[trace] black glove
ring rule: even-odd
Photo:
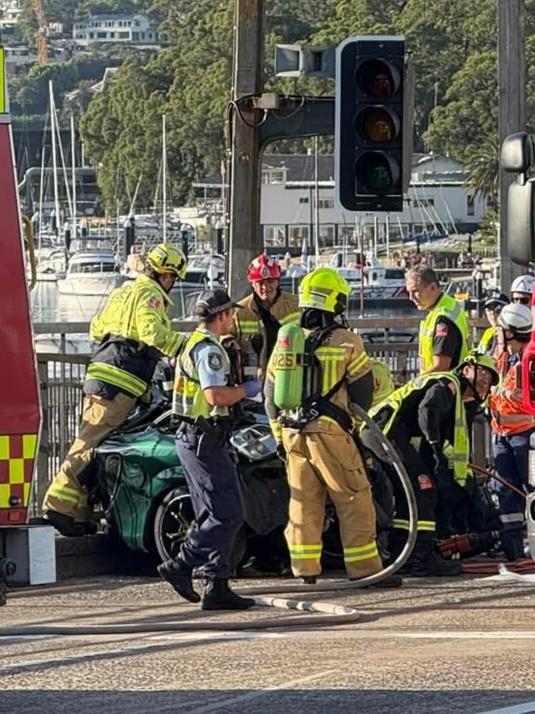
[[[281,461],[285,463],[287,459],[287,456],[285,448],[282,442],[278,442],[280,443],[277,443],[277,450],[276,448],[277,455]]]

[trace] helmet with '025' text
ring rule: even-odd
[[[339,315],[346,310],[351,288],[349,284],[335,269],[326,267],[318,267],[303,278],[299,286],[299,307],[316,309]]]
[[[515,334],[527,336],[531,333],[533,320],[532,319],[531,309],[527,306],[522,304],[508,304],[502,310],[498,318],[498,325]]]
[[[175,275],[180,279],[184,279],[187,271],[187,261],[182,251],[176,247],[168,243],[161,243],[151,250],[146,257],[146,264],[158,274],[170,273]]]
[[[281,275],[281,270],[277,261],[266,254],[261,254],[252,261],[248,268],[247,275],[247,279],[249,283],[253,283],[264,280],[279,280]]]

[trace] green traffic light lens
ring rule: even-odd
[[[390,193],[398,186],[400,175],[399,163],[391,157],[381,152],[366,152],[357,160],[355,168],[356,176],[356,194],[368,193],[381,195]]]
[[[367,107],[358,114],[355,122],[357,131],[360,136],[367,141],[377,144],[393,142],[398,136],[400,131],[400,120],[394,113],[387,108],[383,107]]]
[[[358,68],[356,76],[356,81],[362,92],[368,96],[380,98],[390,97],[396,94],[400,86],[400,75],[398,70],[388,61],[379,59],[371,59],[362,62]]]

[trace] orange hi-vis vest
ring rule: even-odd
[[[508,353],[502,353],[498,360],[498,367],[502,377],[498,386],[494,388],[489,399],[489,404],[492,416],[491,428],[494,433],[505,436],[521,433],[535,428],[535,415],[527,414],[523,405],[522,394],[522,366],[520,360],[508,369]]]

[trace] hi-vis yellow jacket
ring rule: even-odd
[[[85,393],[113,398],[118,391],[138,398],[148,387],[160,355],[175,356],[185,342],[185,337],[173,329],[167,313],[167,306],[172,301],[155,280],[143,275],[132,282],[126,283],[112,292],[102,312],[91,319],[90,338],[100,343],[87,370],[84,388]]]
[[[253,293],[238,302],[240,306],[236,312],[233,335],[237,340],[244,355],[245,361],[244,370],[245,376],[263,379],[264,377],[270,355],[267,349],[266,331],[260,317]],[[292,322],[298,324],[300,320],[300,314],[298,308],[298,298],[294,294],[281,292],[278,298],[269,311],[275,319],[282,325]],[[261,347],[258,357],[253,345],[256,337],[260,337]]]
[[[463,304],[449,295],[443,293],[437,302],[429,312],[425,318],[420,324],[419,337],[419,346],[420,374],[426,373],[433,368],[433,339],[437,320],[441,317],[445,317],[454,322],[461,334],[462,342],[460,357],[460,363],[465,358],[469,351],[470,330]],[[453,363],[450,368],[457,367]]]

